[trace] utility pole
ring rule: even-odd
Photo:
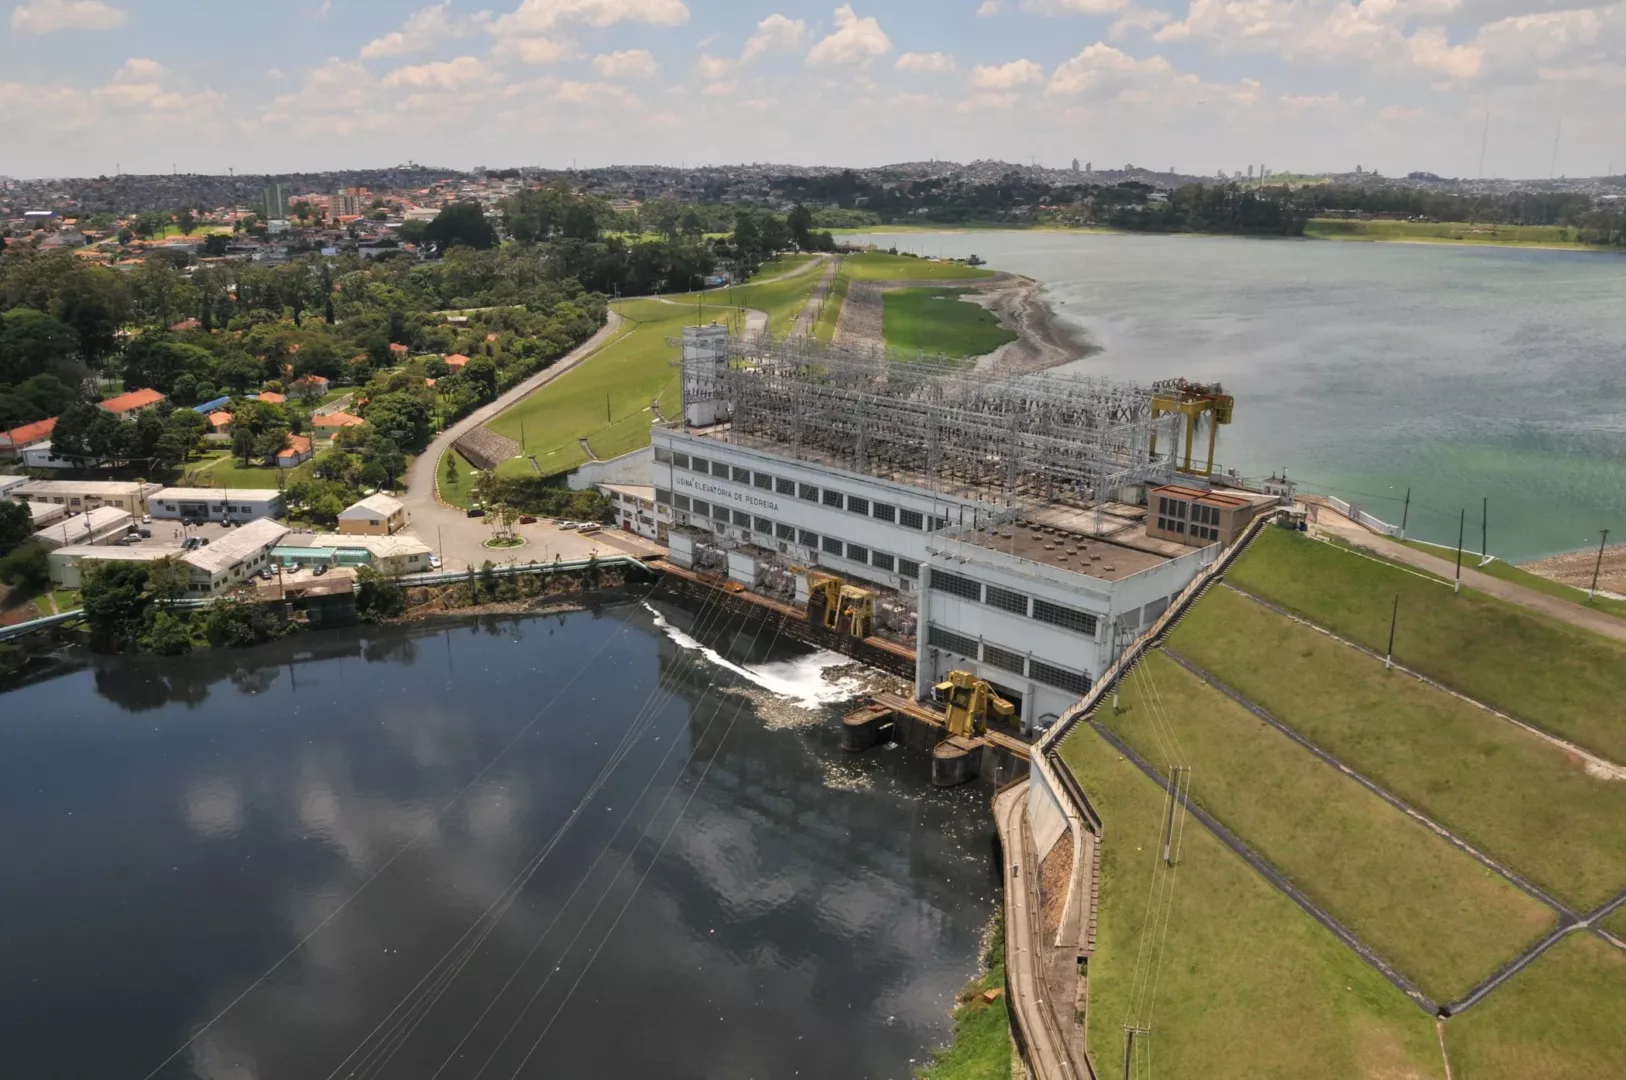
[[[1149,1034],[1149,1029],[1132,1026],[1125,1026],[1126,1040],[1123,1073],[1123,1080],[1130,1080],[1134,1041],[1137,1034]]]
[[[521,435],[522,453],[526,448],[526,439],[524,422],[522,418],[520,422]]]
[[[1411,495],[1411,488],[1408,487],[1403,508],[1403,518],[1401,528],[1401,539],[1405,539],[1406,532],[1409,519],[1409,506]]]
[[[1593,579],[1588,598],[1590,604],[1595,597],[1601,569],[1601,564],[1604,553],[1608,535],[1610,530],[1604,528],[1601,541]]]
[[[1486,565],[1490,560],[1488,549],[1488,497],[1483,497],[1482,506],[1482,533],[1481,566]]]
[[[1457,584],[1452,588],[1452,592],[1462,593],[1462,530],[1468,528],[1468,507],[1462,507],[1462,517],[1457,518]]]
[[[1386,670],[1392,670],[1392,657],[1397,621],[1399,597],[1396,593],[1392,610],[1391,625],[1385,662]]]
[[[1172,868],[1172,851],[1173,825],[1175,814],[1175,808],[1179,797],[1180,783],[1180,776],[1183,771],[1188,771],[1188,767],[1176,765],[1171,767],[1169,812],[1166,819],[1164,833],[1164,859],[1166,866]]]
[[[610,395],[606,392],[606,420],[607,424],[611,423],[611,410]]]
[[[441,563],[441,569],[445,571],[443,533],[443,528],[437,525],[437,547]]]

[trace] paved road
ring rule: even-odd
[[[555,555],[565,559],[621,553],[616,547],[544,524],[519,527],[528,544],[521,548],[496,551],[481,546],[491,537],[491,527],[481,519],[469,519],[462,510],[442,504],[435,498],[435,478],[443,452],[464,434],[574,367],[608,343],[619,329],[622,318],[612,310],[604,327],[578,348],[440,433],[414,462],[407,475],[407,491],[400,497],[410,517],[407,532],[435,548],[442,556],[446,570],[480,565],[488,559],[496,563],[552,560]]]
[[[1466,587],[1626,643],[1626,621],[1480,572],[1465,565],[1462,570],[1462,582]],[[1317,526],[1358,547],[1411,567],[1451,580],[1455,577],[1455,561],[1430,554],[1371,532],[1324,504],[1317,509]]]
[[[1038,890],[1039,861],[1033,850],[1025,819],[1030,780],[1024,780],[1001,791],[994,800],[993,811],[1002,846],[1006,915],[1007,992],[1011,1013],[1024,1038],[1031,1075],[1037,1080],[1085,1080],[1091,1076],[1087,1062],[1080,1066],[1073,1061],[1063,1035],[1056,1028],[1052,1008],[1045,1000],[1046,990],[1042,973],[1044,948]],[[1074,1003],[1068,1002],[1064,1010],[1070,1013]]]

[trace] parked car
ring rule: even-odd
[[[601,526],[595,523],[584,523],[578,526],[577,531],[582,534],[593,534],[601,531]]]
[[[260,572],[259,577],[263,580],[269,581],[274,579],[275,575],[271,568],[267,567]]]
[[[327,564],[319,564],[312,570],[313,576],[322,576],[327,572],[328,568]]]
[[[442,565],[442,561],[440,557],[432,554],[429,559],[429,564],[431,569],[436,570],[440,569]]]
[[[466,516],[470,518],[483,518],[486,513],[485,509],[481,507],[472,507],[466,511]]]
[[[539,520],[534,515],[522,515],[519,520],[519,523],[523,525],[534,524]]]
[[[149,528],[143,527],[136,530],[136,534],[143,539],[148,539],[152,537],[152,530]]]
[[[143,514],[141,518],[141,523],[145,525],[150,525],[152,519],[151,518],[150,514]]]

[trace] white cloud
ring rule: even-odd
[[[1420,119],[1425,115],[1423,110],[1416,107],[1393,105],[1382,108],[1378,114],[1381,119],[1388,121],[1406,121]]]
[[[1129,0],[1024,0],[1022,6],[1025,10],[1049,16],[1084,15],[1099,15],[1108,14],[1121,10],[1128,5]]]
[[[491,81],[496,77],[481,59],[465,55],[450,60],[400,68],[391,72],[382,79],[380,85],[387,89],[397,88],[454,90]]]
[[[1116,19],[1109,31],[1109,38],[1114,41],[1121,40],[1132,31],[1154,31],[1172,20],[1172,16],[1163,11],[1132,6]]]
[[[491,54],[493,61],[501,64],[516,63],[532,66],[546,65],[575,58],[578,54],[575,43],[570,41],[541,37],[501,38],[494,45]]]
[[[312,13],[311,17],[313,21],[320,22],[326,21],[333,9],[333,0],[323,0]]]
[[[602,28],[624,22],[644,23],[659,26],[685,25],[689,18],[689,10],[681,0],[523,0],[516,10],[496,20],[492,25],[493,33],[547,33],[559,25],[576,24]]]
[[[734,70],[735,61],[703,54],[696,61],[695,70],[700,77],[705,80],[719,80],[725,78]]]
[[[775,12],[759,22],[755,31],[745,44],[740,57],[741,62],[748,62],[757,56],[770,51],[792,52],[801,49],[807,41],[807,25],[802,19],[791,19]]]
[[[1002,7],[1001,0],[984,0],[976,10],[976,17],[990,17],[999,13]]]
[[[464,36],[473,30],[472,21],[455,18],[450,13],[450,0],[418,10],[410,17],[400,30],[394,31],[367,43],[360,52],[361,59],[380,59],[407,56],[433,47],[451,38]]]
[[[900,71],[915,74],[940,74],[954,72],[958,68],[954,58],[951,54],[939,52],[926,53],[910,52],[899,56],[895,66]]]
[[[1451,45],[1444,30],[1439,28],[1424,28],[1415,32],[1406,42],[1411,60],[1421,68],[1464,79],[1478,75],[1483,63],[1483,49],[1476,46]]]
[[[1007,90],[1042,81],[1044,77],[1043,67],[1029,59],[1019,59],[1002,65],[976,65],[971,74],[971,86],[981,90]]]
[[[631,79],[648,79],[654,77],[658,69],[658,65],[653,55],[647,50],[637,49],[612,52],[596,56],[593,61],[594,66],[600,75],[606,78]]]
[[[127,20],[126,11],[98,0],[30,0],[13,8],[10,23],[13,30],[20,33],[46,34],[66,30],[110,30],[124,25]]]
[[[808,55],[808,63],[817,66],[836,66],[866,63],[891,51],[892,43],[873,16],[858,17],[849,2],[834,11],[835,30],[816,44]]]
[[[1173,74],[1172,66],[1160,55],[1141,60],[1105,43],[1098,42],[1087,47],[1074,57],[1058,66],[1049,83],[1048,92],[1060,95],[1075,95],[1102,89],[1109,90],[1123,87],[1145,77],[1164,78]]]
[[[702,94],[706,96],[731,96],[738,91],[738,82],[730,80],[710,83],[703,88]]]

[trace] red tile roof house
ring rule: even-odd
[[[269,391],[263,391],[254,396],[254,400],[264,403],[273,404],[284,404],[287,400],[286,396],[280,393]]]
[[[294,381],[287,387],[291,392],[304,396],[320,396],[326,394],[329,389],[329,381],[324,377],[317,375],[311,374]]]
[[[277,467],[283,469],[293,468],[314,456],[313,440],[309,436],[299,435],[290,435],[286,446],[277,453],[275,460]]]
[[[0,431],[0,459],[20,458],[23,452],[30,447],[48,440],[58,419],[54,417],[19,426],[6,431]]]
[[[164,395],[154,389],[147,388],[124,393],[99,403],[101,408],[122,418],[131,419],[142,409],[151,406],[165,399]]]
[[[315,436],[326,438],[330,438],[339,430],[364,424],[365,420],[358,416],[342,412],[313,416],[312,421]]]
[[[404,359],[409,353],[409,346],[399,343],[392,343],[388,346],[393,359]]]
[[[470,357],[460,354],[453,354],[445,358],[445,363],[455,371],[461,370],[469,361]]]

